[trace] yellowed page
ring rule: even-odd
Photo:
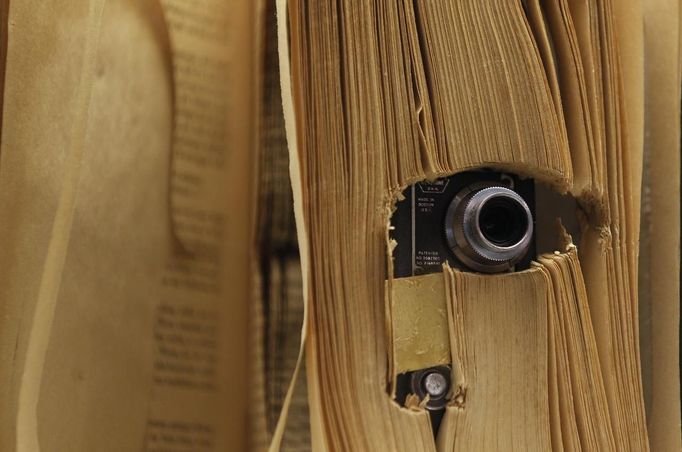
[[[454,377],[452,403],[447,409],[438,438],[438,451],[478,451],[514,449],[533,451],[545,451],[551,448],[548,391],[548,338],[547,334],[548,282],[541,271],[536,268],[525,272],[492,276],[446,270],[445,274],[452,360]]]
[[[250,1],[220,5],[225,21],[214,21],[210,3],[196,9],[202,20],[228,32],[224,49],[229,70],[200,87],[197,82],[179,92],[171,74],[173,60],[163,11],[156,1],[110,0],[104,10],[101,43],[88,73],[93,80],[89,116],[72,118],[79,73],[88,38],[73,39],[87,27],[87,2],[41,2],[17,3],[13,44],[7,83],[15,87],[3,106],[13,120],[4,122],[0,170],[3,254],[0,280],[2,319],[0,341],[3,361],[14,366],[1,366],[2,410],[1,450],[81,450],[165,450],[182,446],[199,452],[246,448],[246,338],[248,281],[249,197],[243,195],[250,179],[253,134],[252,47],[251,8]],[[180,245],[173,234],[169,199],[174,93],[195,106],[197,115],[217,115],[218,131],[230,137],[218,150],[230,162],[219,168],[221,185],[211,185],[211,199],[223,199],[212,215],[202,215],[201,229],[193,237],[191,251]],[[77,173],[59,170],[72,140],[71,127],[83,129],[84,149]],[[183,57],[196,60],[181,67],[200,79],[211,66],[185,47]],[[43,194],[65,197],[71,186],[72,212],[68,225],[62,220],[64,205]],[[226,107],[216,111],[199,102],[208,89]],[[52,264],[55,246],[62,258],[59,268]],[[49,285],[39,291],[42,267]],[[187,24],[198,17],[186,15]]]
[[[210,0],[194,3],[177,0],[162,0],[162,5],[169,32],[173,63],[174,105],[172,146],[170,158],[170,216],[174,240],[164,263],[164,271],[160,278],[161,294],[154,321],[155,340],[153,394],[149,404],[146,445],[149,450],[177,447],[188,435],[195,446],[211,450],[246,447],[248,366],[247,343],[249,276],[249,245],[252,207],[251,176],[255,154],[256,59],[260,52],[255,33],[255,4],[251,2]]]
[[[153,358],[153,344],[148,332],[152,330],[155,305],[160,294],[158,286],[168,234],[165,218],[167,189],[163,182],[167,174],[171,124],[170,107],[171,80],[167,71],[169,64],[160,8],[151,1],[134,6],[129,2],[111,1],[105,6],[96,71],[99,81],[95,84],[78,200],[47,352],[38,408],[39,441],[42,450],[89,450],[139,447],[144,436]],[[120,49],[128,48],[135,38],[137,51],[123,55]],[[62,410],[69,405],[68,417]],[[120,128],[112,128],[110,124],[121,124]]]
[[[631,161],[631,174],[627,175],[631,178],[633,206],[640,206],[642,175],[642,160],[643,156],[645,91],[644,90],[645,62],[645,49],[643,8],[646,1],[636,0],[613,1],[613,9],[616,39],[618,39],[623,89],[624,94],[622,104],[624,115],[623,125],[627,136],[627,152]],[[630,219],[633,229],[633,237],[637,237],[639,233],[639,209],[635,208]]]
[[[563,372],[562,379],[567,388],[558,392],[557,396],[563,409],[559,414],[564,425],[575,422],[576,443],[572,444],[567,441],[564,445],[565,450],[574,450],[579,447],[583,450],[617,450],[610,423],[604,421],[609,417],[608,407],[589,308],[588,300],[576,247],[571,244],[565,248],[565,253],[557,253],[538,257],[541,268],[547,277],[550,287],[550,305],[548,309],[551,313],[548,323],[553,331],[556,343],[564,345],[556,348],[556,355],[558,371]],[[571,424],[567,431],[562,432],[562,438],[569,439],[574,428]]]
[[[2,142],[0,153],[0,301],[0,398],[3,402],[0,412],[0,450],[36,448],[36,406],[46,345],[59,286],[58,277],[62,267],[69,235],[85,138],[85,122],[90,102],[102,2],[72,1],[47,1],[43,2],[12,2],[8,15],[8,44],[3,106]],[[26,361],[29,348],[32,360]]]
[[[571,190],[575,195],[588,194],[594,197],[594,193],[601,188],[595,158],[593,133],[589,116],[589,111],[584,73],[581,61],[575,27],[571,18],[566,1],[552,1],[544,3],[548,29],[552,40],[554,55],[559,73],[559,81],[561,89],[561,97],[568,136],[574,177]]]
[[[277,28],[277,36],[281,85],[281,91],[287,143],[289,154],[289,167],[291,182],[302,278],[303,316],[299,353],[292,377],[283,403],[282,412],[279,418],[268,451],[279,451],[286,426],[290,405],[304,358],[307,360],[308,384],[308,395],[310,410],[311,443],[314,450],[325,450],[322,434],[321,418],[318,409],[319,391],[318,382],[314,377],[314,359],[309,352],[306,356],[306,344],[308,339],[309,299],[309,277],[308,244],[304,219],[303,192],[300,163],[298,152],[299,140],[304,138],[297,133],[302,124],[296,120],[295,105],[292,90],[294,83],[291,76],[292,72],[289,44],[289,6],[287,0],[276,0]],[[296,66],[298,60],[294,60],[292,65]],[[295,10],[291,17],[296,18]]]
[[[7,50],[8,44],[8,29],[9,25],[8,21],[9,5],[9,0],[2,0],[0,3],[0,106],[3,105],[5,79]],[[3,109],[0,107],[0,130],[2,125],[2,117]],[[1,138],[1,129],[0,131],[0,140]]]
[[[682,11],[679,2],[662,0],[645,2],[646,105],[645,114],[645,145],[649,158],[650,183],[647,215],[650,219],[650,230],[642,231],[643,236],[649,236],[650,268],[642,267],[640,271],[649,273],[650,283],[650,292],[643,295],[651,304],[651,326],[650,331],[652,392],[650,410],[647,414],[652,451],[682,451],[680,413],[680,377],[679,373],[680,263],[679,247],[680,219],[680,63],[680,23]]]

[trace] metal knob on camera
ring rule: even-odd
[[[429,399],[426,404],[426,408],[433,411],[443,409],[447,405],[451,382],[450,374],[451,370],[449,366],[438,366],[424,369],[413,372],[410,379],[410,384],[411,392],[417,395],[421,401],[428,395]]]
[[[486,273],[497,273],[511,270],[515,264],[525,256],[531,245],[533,234],[533,218],[527,203],[519,194],[505,187],[487,184],[475,184],[462,190],[452,201],[446,214],[445,229],[448,245],[461,263],[474,270]]]

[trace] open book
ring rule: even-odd
[[[280,64],[288,134],[307,310],[306,365],[313,450],[621,450],[679,450],[679,386],[675,350],[666,364],[656,343],[677,341],[677,320],[663,318],[680,304],[676,283],[679,254],[663,249],[677,243],[678,228],[662,217],[678,218],[677,196],[679,149],[672,143],[655,151],[665,121],[677,137],[680,117],[670,113],[679,103],[679,6],[661,3],[644,7],[638,2],[584,1],[462,2],[280,2]],[[536,233],[544,245],[527,270],[485,276],[450,265],[414,238],[415,224],[440,201],[427,193],[455,182],[450,176],[484,167],[536,181]],[[416,391],[394,401],[401,374],[446,365],[447,401],[438,430],[429,417],[430,397]],[[395,214],[411,186],[412,191],[412,275],[396,272],[400,241],[411,237],[396,232]],[[641,206],[645,206],[647,261],[639,268]],[[653,317],[640,333],[638,291]],[[443,267],[426,275],[419,273],[433,257]],[[670,191],[642,200],[642,174],[646,175],[646,197],[657,190]],[[643,369],[639,342],[643,335],[647,364]],[[653,106],[672,96],[665,113]],[[561,215],[559,226],[546,217],[549,212]],[[664,253],[668,268],[653,263]],[[666,22],[666,39],[654,29]],[[641,274],[649,278],[640,288]]]
[[[0,129],[0,451],[31,451],[456,450],[680,450],[679,310],[680,64],[680,5],[673,1],[559,0],[541,2],[290,0],[0,0],[0,70],[2,110]],[[534,186],[530,203],[535,230],[527,262],[494,274],[482,273],[446,259],[429,272],[397,273],[396,211],[407,189],[483,169]],[[430,402],[437,392],[400,391],[406,375],[432,368],[445,369],[437,423]]]

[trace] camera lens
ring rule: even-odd
[[[479,214],[479,226],[484,237],[494,244],[503,247],[507,247],[512,246],[521,241],[528,227],[528,219],[522,205],[515,200],[505,197],[497,197],[489,200],[482,207]]]
[[[528,251],[531,245],[533,230],[533,220],[528,205],[522,197],[510,189],[499,186],[482,186],[478,185],[465,188],[454,198],[449,207],[446,218],[445,231],[449,246],[460,261],[469,268],[483,272],[492,273],[510,270]]]

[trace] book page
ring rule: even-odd
[[[255,96],[251,88],[253,83],[254,55],[247,43],[255,46],[252,10],[248,2],[166,0],[162,4],[169,31],[173,60],[174,94],[174,122],[170,179],[170,209],[173,236],[178,240],[172,254],[167,257],[161,279],[161,295],[154,322],[155,341],[154,396],[149,406],[146,443],[147,450],[162,450],[188,443],[198,450],[219,450],[245,447],[246,413],[246,346],[249,231],[252,193],[250,175],[254,154],[250,147],[254,136],[253,112]],[[228,438],[237,438],[240,442],[229,442]]]
[[[548,342],[547,319],[549,284],[539,268],[519,273],[492,276],[461,272],[446,269],[445,273],[450,339],[454,380],[452,402],[447,408],[438,439],[438,451],[501,450],[509,448],[532,451],[550,450],[551,446],[548,404]]]
[[[35,449],[37,396],[48,334],[58,289],[54,282],[63,265],[65,243],[68,239],[76,193],[73,181],[77,177],[84,150],[85,131],[84,123],[91,95],[100,19],[103,3],[72,0],[43,2],[12,2],[7,13],[7,54],[3,106],[2,140],[0,154],[0,312],[0,398],[3,402],[0,412],[0,450],[14,450],[20,439],[25,447]],[[23,405],[23,434],[19,434],[19,405]],[[30,364],[29,377],[25,379],[24,372]],[[30,347],[33,359],[26,358]],[[22,389],[24,401],[19,401]]]
[[[680,333],[680,259],[679,251],[680,229],[680,71],[681,64],[680,29],[682,9],[677,1],[645,2],[645,76],[646,96],[644,141],[646,165],[642,206],[643,212],[641,256],[648,256],[640,262],[640,270],[648,282],[640,288],[643,304],[650,313],[649,328],[643,328],[643,360],[649,363],[650,399],[647,413],[652,450],[681,450],[679,337]]]
[[[10,38],[8,85],[28,80],[20,96],[6,101],[5,110],[43,95],[32,116],[13,115],[13,124],[3,123],[2,196],[24,195],[24,204],[2,202],[2,239],[14,254],[0,260],[5,265],[23,263],[2,274],[3,305],[2,360],[14,366],[2,366],[3,395],[1,449],[72,451],[77,450],[243,450],[246,446],[246,346],[249,222],[248,186],[251,169],[252,122],[252,49],[251,8],[249,2],[186,4],[115,0],[107,2],[92,71],[92,88],[84,148],[77,175],[60,173],[59,136],[69,143],[69,111],[76,109],[52,90],[55,83],[79,87],[65,69],[64,58],[55,58],[52,66],[41,66],[51,34],[30,36],[17,29],[15,43],[27,40],[28,55],[19,55]],[[225,158],[205,192],[214,210],[199,209],[193,224],[171,222],[171,171],[176,133],[186,127],[197,137],[219,138],[212,150]],[[56,28],[58,21],[74,21],[57,43],[78,62],[82,57],[83,40],[73,40],[69,31],[93,29],[78,22],[91,5],[82,1],[82,8],[43,1],[43,16],[29,7],[10,10],[10,21],[20,24],[42,20]],[[165,14],[175,7],[175,26],[206,28],[201,21],[221,30],[220,62],[207,60],[201,46],[188,45],[177,59]],[[45,253],[56,241],[62,248],[63,265],[50,273],[54,295],[51,313],[32,314]],[[66,238],[53,234],[54,212],[41,192],[58,194],[73,185],[73,211]],[[194,109],[179,120],[174,110],[178,96]],[[16,394],[35,394],[35,404],[19,404],[25,414],[17,414]],[[184,136],[185,152],[205,152],[196,142]],[[192,230],[191,240],[180,242],[176,227]],[[208,90],[220,109],[204,103]],[[43,356],[34,352],[36,343],[46,347]],[[197,181],[196,174],[183,173],[185,180]],[[35,166],[35,178],[21,168]],[[43,139],[43,155],[33,143]],[[41,116],[43,103],[54,107]],[[181,7],[189,7],[195,15],[183,14]],[[193,202],[178,207],[186,214]],[[40,67],[33,80],[25,75]],[[201,116],[210,116],[213,122],[206,125]],[[224,72],[212,73],[218,62]],[[172,67],[184,70],[181,79]],[[53,122],[64,115],[64,125]]]

